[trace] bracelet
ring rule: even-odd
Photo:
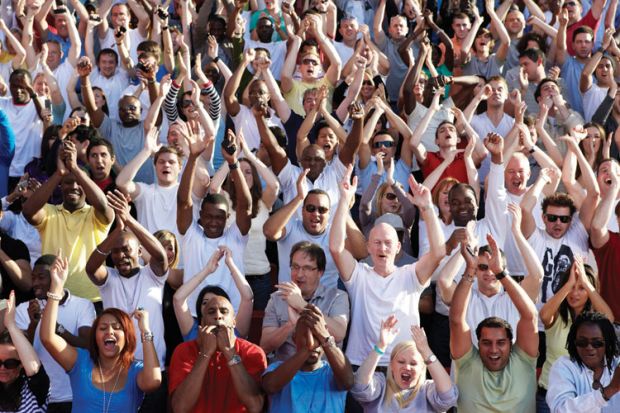
[[[220,59],[219,56],[217,56],[211,60],[213,61],[213,62],[217,64],[218,63]]]
[[[161,29],[162,31],[170,29],[169,28],[169,26],[162,26]]]
[[[496,279],[499,280],[500,280],[506,277],[507,273],[506,270],[502,270],[502,271],[496,274],[495,275]]]
[[[231,171],[237,169],[239,166],[239,162],[237,161],[232,164],[228,164],[229,168]]]
[[[148,80],[148,82],[146,83],[151,84],[155,84],[155,80]]]
[[[63,295],[61,294],[56,294],[48,291],[46,294],[48,299],[50,299],[56,301],[61,301],[63,297]]]
[[[438,360],[435,354],[431,354],[429,357],[424,360],[425,365],[427,365],[427,366],[437,361]]]
[[[199,351],[198,354],[201,357],[207,359],[211,357],[207,354]]]
[[[473,275],[464,274],[462,278],[466,281],[473,284],[475,279]]]
[[[97,246],[95,249],[95,250],[97,253],[103,256],[107,256],[111,253],[109,252],[105,252],[101,251]]]
[[[385,353],[385,351],[381,349],[375,344],[373,348],[373,349],[376,353],[380,355],[384,355]]]
[[[153,342],[153,340],[154,336],[152,332],[149,331],[142,334],[142,342]]]

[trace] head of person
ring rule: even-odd
[[[32,292],[36,299],[47,299],[46,295],[50,288],[51,284],[50,268],[56,259],[56,255],[46,254],[39,257],[35,262],[32,271]]]
[[[46,77],[44,73],[40,72],[35,75],[33,82],[33,88],[37,96],[43,97],[49,100],[50,96],[50,89]]]
[[[323,149],[316,144],[312,144],[307,146],[303,151],[300,163],[303,169],[309,169],[307,176],[310,180],[315,180],[323,171],[325,167],[327,162],[325,153]]]
[[[449,148],[456,147],[460,140],[458,134],[455,124],[451,121],[447,120],[443,120],[438,126],[435,132],[435,142],[439,148]]]
[[[439,211],[439,216],[441,220],[445,223],[451,223],[452,219],[450,206],[449,199],[449,194],[450,190],[454,185],[459,183],[457,180],[451,177],[447,177],[438,182],[432,190],[431,194],[433,203],[437,207]]]
[[[375,204],[376,216],[380,216],[386,213],[390,213],[399,214],[402,209],[402,204],[396,195],[394,190],[391,185],[385,182],[377,188],[375,199]],[[398,185],[402,188],[402,184],[396,183]]]
[[[319,55],[313,51],[301,53],[300,67],[301,79],[303,81],[309,81],[311,82],[317,80],[321,76],[323,72]]]
[[[254,80],[249,86],[249,98],[250,106],[252,107],[256,105],[267,106],[270,100],[270,94],[266,84],[263,80]]]
[[[386,223],[379,223],[372,228],[369,234],[367,245],[368,252],[371,257],[375,267],[388,268],[394,265],[395,259],[401,248],[401,244],[396,230],[393,226]]]
[[[212,14],[209,18],[207,24],[207,30],[210,35],[214,36],[217,42],[220,43],[225,40],[227,25],[226,19],[220,15]]]
[[[543,220],[547,234],[553,238],[558,239],[562,238],[571,226],[573,216],[576,211],[576,207],[571,196],[565,193],[557,192],[544,199],[542,204]]]
[[[421,72],[417,82],[415,83],[413,88],[413,92],[415,96],[420,98],[421,99],[423,98],[426,86],[428,82],[428,76],[425,72]]]
[[[531,170],[528,158],[522,152],[515,152],[509,161],[505,169],[504,174],[505,185],[508,192],[515,195],[523,195],[527,189],[527,184],[531,174]]]
[[[304,91],[303,96],[302,103],[304,110],[306,114],[310,113],[313,110],[317,108],[318,104],[318,100],[319,88],[311,88]]]
[[[168,262],[170,268],[176,268],[179,262],[179,244],[177,238],[173,232],[166,230],[157,230],[153,235],[160,243],[166,252]]]
[[[539,49],[528,49],[520,53],[519,58],[519,63],[520,67],[524,70],[528,78],[528,80],[535,79],[539,70],[542,69],[544,70],[545,56],[543,52]]]
[[[268,16],[264,16],[259,18],[256,27],[256,33],[260,42],[265,43],[270,43],[275,29],[273,21]]]
[[[385,405],[388,406],[392,404],[395,397],[401,409],[405,409],[413,400],[417,395],[417,391],[425,380],[426,372],[426,367],[422,356],[413,341],[404,341],[395,345],[390,356],[390,363],[388,364],[386,376],[386,388],[384,400]]]
[[[589,312],[582,312],[575,320],[570,328],[567,339],[567,350],[572,361],[576,363],[581,367],[585,367],[592,370],[605,366],[610,370],[610,374],[613,374],[612,367],[612,360],[619,355],[620,351],[619,345],[612,322],[603,314],[596,312],[587,311]]]
[[[492,90],[492,94],[487,101],[487,106],[490,107],[502,108],[505,102],[508,97],[508,86],[506,80],[500,75],[489,78],[488,83]]]
[[[516,48],[520,56],[525,50],[530,49],[536,49],[540,50],[544,53],[548,52],[547,51],[547,45],[543,37],[537,33],[533,32],[528,32],[521,37],[517,43]]]
[[[318,42],[314,39],[310,38],[303,41],[300,47],[298,56],[303,56],[307,54],[315,54],[316,56],[320,56]],[[307,12],[309,13],[312,11],[310,10]]]
[[[308,348],[307,337],[312,336],[312,334],[308,326],[305,322],[296,322],[292,337],[298,351],[302,351]],[[319,345],[312,349],[309,353],[303,364],[300,368],[301,371],[313,371],[320,367],[321,359],[324,352],[322,346]],[[313,336],[313,340],[316,342],[317,338]]]
[[[579,21],[582,17],[583,7],[580,0],[566,0],[562,5],[562,9],[567,9],[568,13],[568,24],[569,26]]]
[[[579,26],[573,33],[572,37],[573,47],[575,54],[577,58],[586,59],[590,57],[591,55],[594,43],[594,32],[590,27],[586,26]]]
[[[163,146],[154,154],[153,158],[158,184],[164,186],[170,186],[178,182],[178,178],[182,165],[182,156],[178,148],[174,146]]]
[[[599,62],[596,67],[594,74],[598,84],[601,86],[611,85],[612,82],[615,82],[614,76],[616,63],[609,55],[604,55]]]
[[[100,359],[117,359],[122,368],[128,369],[134,358],[137,343],[135,329],[132,320],[128,314],[121,310],[116,308],[107,308],[96,317],[92,325],[88,349],[92,360],[95,365],[100,364]]]
[[[541,80],[536,89],[534,93],[534,97],[538,104],[542,103],[544,101],[549,97],[560,94],[560,90],[558,82],[556,80],[548,78],[544,78],[546,79]]]
[[[32,78],[30,74],[27,70],[23,69],[16,69],[10,74],[9,79],[9,89],[11,93],[12,99],[14,104],[22,105],[28,103],[30,100],[30,96],[28,88],[30,86],[31,88]]]
[[[606,159],[602,159],[598,164],[596,171],[597,178],[597,182],[601,191],[602,195],[606,194],[610,187],[612,182],[612,174],[615,171],[613,170],[620,171],[620,163],[616,159],[612,158],[608,158]]]
[[[407,36],[408,32],[407,18],[403,15],[396,15],[391,18],[389,23],[388,32],[390,36],[393,40],[402,40]]]
[[[592,310],[592,303],[589,298],[588,291],[582,281],[578,279],[567,296],[562,302],[558,310],[564,326],[568,326],[570,322],[574,322],[577,316],[583,312],[587,312]],[[593,287],[598,290],[597,276],[593,268],[587,264],[584,264],[585,273],[588,280]],[[558,291],[569,281],[571,274],[571,268],[560,273],[560,281],[558,287]]]
[[[491,271],[489,263],[492,255],[490,247],[487,244],[479,248],[478,252],[476,274],[479,289],[481,293],[489,297],[499,293],[501,289],[501,282],[496,278],[495,274]],[[500,248],[501,264],[503,268],[506,268],[506,257],[503,251]]]
[[[90,116],[87,111],[85,107],[81,106],[77,106],[70,111],[69,118],[70,118],[78,120],[81,124],[86,126],[90,126],[91,121]]]
[[[224,231],[228,217],[230,213],[230,209],[228,201],[226,197],[220,194],[212,194],[210,193],[205,196],[202,202],[198,222],[203,228],[203,232],[207,238],[217,238],[221,237]]]
[[[202,318],[206,312],[205,312],[208,301],[212,298],[217,296],[222,297],[229,301],[230,301],[229,295],[224,291],[221,287],[213,285],[209,285],[204,287],[199,291],[195,305],[196,314],[202,324]]]
[[[279,10],[279,2],[275,0],[265,0],[265,8],[270,11],[275,11]]]
[[[335,133],[333,129],[329,126],[325,120],[321,119],[316,124],[317,129],[318,131],[316,140],[316,144],[323,149],[326,156],[326,160],[331,161],[336,154],[338,145],[338,138]]]
[[[259,201],[262,199],[262,186],[258,172],[258,171],[252,162],[245,158],[241,158],[239,161],[239,168],[250,191],[252,199],[252,217],[254,218],[258,214],[260,205]],[[232,173],[227,180],[227,193],[229,194],[233,208],[236,208],[236,193],[234,187],[235,183]]]
[[[489,317],[480,322],[476,329],[476,334],[478,341],[479,352],[482,363],[486,369],[492,372],[500,371],[505,368],[508,363],[512,346],[513,333],[511,325],[504,319],[497,317]]]
[[[68,25],[71,24],[66,14],[53,14],[54,22],[54,26],[56,30],[58,35],[64,39],[69,38]]]
[[[22,374],[23,369],[18,352],[12,340],[8,330],[4,329],[0,334],[0,361],[4,362],[0,368],[0,386],[6,388],[15,383],[19,379]],[[19,407],[18,401],[16,401],[15,411],[17,411]],[[20,389],[15,389],[19,393]]]
[[[214,295],[205,301],[206,303],[201,308],[201,313],[202,318],[201,323],[202,326],[227,326],[234,327],[236,324],[234,308],[229,300],[219,295]]]
[[[161,53],[162,51],[159,43],[151,40],[146,40],[139,43],[136,50],[137,50],[139,56],[143,53],[147,53],[151,54],[154,58],[156,64],[158,64],[161,58]]]
[[[92,88],[96,107],[101,109],[106,115],[109,115],[109,109],[107,103],[107,99],[105,93],[101,88],[94,86]]]
[[[139,260],[142,255],[142,247],[136,236],[130,232],[123,232],[118,238],[116,244],[112,247],[110,255],[115,268],[122,277],[126,277],[128,278],[136,274],[140,268]]]
[[[494,47],[495,43],[493,37],[491,33],[487,28],[481,27],[478,31],[475,38],[474,43],[472,47],[473,51],[477,53],[482,53],[486,55],[490,54]]]
[[[372,96],[376,89],[376,85],[372,76],[370,72],[365,72],[361,90],[360,89],[360,94],[363,100],[366,101],[372,98]]]
[[[451,27],[454,32],[455,38],[460,41],[464,40],[467,35],[471,29],[472,26],[470,17],[464,13],[460,12],[453,15]]]
[[[312,235],[318,235],[324,233],[327,228],[330,215],[330,197],[323,189],[314,189],[309,191],[306,197],[305,197],[302,209],[302,223],[306,232]]]
[[[51,70],[55,70],[61,63],[64,54],[61,46],[59,42],[55,40],[47,40],[46,44],[48,48],[48,53],[46,62]]]
[[[130,127],[138,125],[141,119],[141,113],[142,109],[140,100],[134,96],[124,95],[119,101],[118,110],[119,118],[124,127]]]
[[[97,66],[101,75],[107,78],[111,78],[115,73],[119,63],[118,54],[112,49],[107,48],[101,50],[97,56]]]
[[[302,241],[293,245],[290,254],[290,262],[291,280],[300,288],[303,299],[311,299],[320,283],[320,279],[325,271],[326,263],[326,256],[324,250],[317,244],[306,241]]]
[[[397,149],[397,143],[393,136],[391,135],[389,131],[385,129],[381,129],[373,136],[369,143],[372,155],[375,156],[379,153],[384,153],[384,164],[387,165],[390,161],[394,161],[395,154]]]
[[[461,227],[466,226],[469,221],[476,220],[476,217],[478,209],[478,202],[475,191],[470,185],[462,183],[453,185],[448,194],[448,200],[450,207],[450,212],[453,220],[456,226]]]
[[[343,42],[353,42],[356,40],[359,29],[359,24],[355,16],[349,15],[345,15],[340,21],[339,28],[338,30],[343,39]]]
[[[99,138],[91,140],[87,150],[87,159],[92,178],[96,181],[102,181],[110,176],[115,160],[115,154],[113,146],[109,141],[103,138]]]
[[[123,27],[128,28],[131,18],[129,7],[124,3],[117,3],[112,7],[110,12],[111,16],[112,27],[116,29],[119,27]]]
[[[386,212],[376,218],[374,222],[374,226],[381,224],[387,224],[393,227],[397,233],[398,241],[402,244],[404,236],[406,229],[403,220],[399,214],[390,212]],[[396,257],[398,257],[398,253],[403,250],[402,249],[397,253]]]
[[[606,136],[605,129],[600,124],[593,122],[589,122],[584,125],[587,133],[587,137],[580,141],[579,146],[581,150],[586,157],[594,156],[595,160],[595,168],[603,159],[603,145],[602,143]]]
[[[84,207],[86,198],[85,193],[82,187],[78,182],[74,174],[70,173],[63,176],[60,185],[64,208],[71,212],[75,211]]]
[[[525,19],[523,14],[520,10],[517,5],[512,5],[508,11],[505,18],[505,26],[509,34],[514,37],[520,34],[524,30],[525,26]]]
[[[89,146],[91,141],[100,138],[100,136],[97,129],[93,127],[81,124],[79,124],[74,130],[68,133],[67,138],[73,142],[77,150],[78,159],[86,160],[87,156],[87,150]]]

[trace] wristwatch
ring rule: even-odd
[[[242,361],[241,357],[237,354],[236,354],[232,356],[232,358],[228,361],[228,365],[231,366],[233,366],[238,364],[242,362]]]
[[[63,335],[66,331],[66,330],[62,324],[58,323],[56,329],[56,334],[61,335]]]
[[[323,342],[321,346],[324,348],[329,347],[334,347],[336,346],[336,342],[334,336],[328,336]]]
[[[427,365],[427,366],[433,363],[438,360],[435,354],[431,354],[428,358],[424,360],[425,365]]]

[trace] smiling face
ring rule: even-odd
[[[359,29],[359,25],[356,19],[342,19],[340,23],[339,32],[342,36],[344,42],[352,42],[356,40],[358,31]]]
[[[95,330],[96,343],[98,348],[99,355],[108,358],[113,358],[118,357],[125,346],[126,339],[125,333],[119,320],[111,314],[104,314],[99,320]]]
[[[46,295],[49,290],[51,284],[50,269],[49,265],[39,264],[35,265],[32,271],[32,290],[35,298],[40,299],[46,299]]]
[[[168,152],[163,152],[158,154],[157,158],[155,162],[155,166],[158,184],[162,186],[169,186],[177,183],[181,165],[180,164],[180,160],[177,154]]]
[[[135,273],[135,270],[139,268],[139,259],[141,255],[141,248],[139,242],[132,233],[124,233],[118,240],[116,245],[111,250],[111,257],[115,267],[121,276],[127,277]]]
[[[508,31],[510,36],[515,36],[521,33],[525,26],[525,20],[523,15],[524,14],[517,10],[513,10],[506,14],[505,25]]]
[[[569,293],[566,298],[568,304],[575,312],[577,314],[581,313],[586,304],[588,300],[588,291],[584,285],[580,280],[573,287]]]
[[[511,158],[504,172],[505,185],[508,192],[515,195],[523,195],[527,189],[527,183],[531,174],[530,166],[528,160],[523,156],[516,155]]]
[[[302,222],[305,229],[310,235],[317,235],[321,234],[325,231],[329,221],[330,211],[330,201],[328,195],[323,194],[312,193],[307,195],[302,208]]]
[[[559,239],[564,236],[570,227],[571,223],[570,207],[549,205],[546,209],[546,211],[543,215],[543,219],[546,231],[552,238]],[[564,223],[560,219],[568,219],[568,222]]]
[[[200,212],[200,218],[199,222],[202,227],[207,238],[219,238],[223,233],[228,215],[228,206],[224,204],[217,204],[206,202],[202,206]]]
[[[326,163],[326,158],[325,153],[322,148],[317,145],[310,145],[304,149],[300,163],[303,169],[309,169],[307,176],[310,180],[315,180],[323,171],[325,167]]]
[[[50,90],[46,79],[44,75],[40,74],[38,74],[35,78],[33,82],[33,88],[38,96],[49,97],[50,95]]]
[[[605,359],[605,342],[601,328],[597,325],[592,323],[588,323],[580,326],[577,330],[575,338],[576,350],[583,363],[590,369],[594,370],[603,366]],[[602,346],[598,348],[592,345],[594,343],[602,343]],[[583,347],[580,347],[584,344],[587,344]]]
[[[508,336],[505,328],[483,327],[480,332],[479,347],[479,352],[481,360],[486,369],[493,372],[502,370],[508,364],[512,343]]]
[[[54,70],[60,65],[62,57],[62,50],[59,44],[55,41],[51,41],[46,43],[48,48],[48,54],[46,62],[50,69]]]
[[[474,192],[470,189],[463,185],[459,185],[452,188],[449,193],[450,212],[456,226],[463,227],[470,221],[475,220],[477,212],[478,206],[477,200]]]
[[[83,189],[78,183],[74,175],[72,174],[64,175],[61,181],[61,190],[63,201],[63,205],[66,209],[70,211],[74,211],[78,209],[83,207],[85,203],[85,194]]]
[[[88,155],[88,162],[92,178],[96,181],[101,181],[109,176],[115,159],[110,153],[108,147],[104,145],[92,147]]]
[[[399,214],[401,209],[402,205],[391,186],[387,186],[385,190],[382,195],[380,202],[380,210],[381,214],[390,213]]]
[[[20,365],[12,369],[8,369],[4,364],[0,369],[0,384],[5,385],[9,384],[13,382],[20,376],[22,368],[20,363]],[[0,344],[0,360],[5,361],[12,359],[19,360],[19,356],[16,349],[14,345],[10,344]]]
[[[415,388],[419,381],[423,379],[422,374],[424,370],[424,363],[421,355],[414,346],[407,346],[392,357],[390,364],[390,371],[395,382],[399,389],[403,390]]]
[[[97,62],[98,68],[102,76],[106,78],[111,78],[115,73],[117,67],[118,61],[116,56],[112,53],[101,53]]]

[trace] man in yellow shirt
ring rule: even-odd
[[[59,247],[69,259],[69,276],[66,286],[72,294],[93,300],[99,300],[98,290],[88,278],[85,271],[87,259],[99,243],[106,237],[115,214],[108,205],[105,195],[101,190],[77,164],[77,151],[75,145],[69,140],[65,140],[58,149],[59,155],[56,172],[28,199],[23,208],[23,215],[40,233],[43,254],[57,254]],[[63,202],[60,206],[46,203],[59,183],[61,187]]]

